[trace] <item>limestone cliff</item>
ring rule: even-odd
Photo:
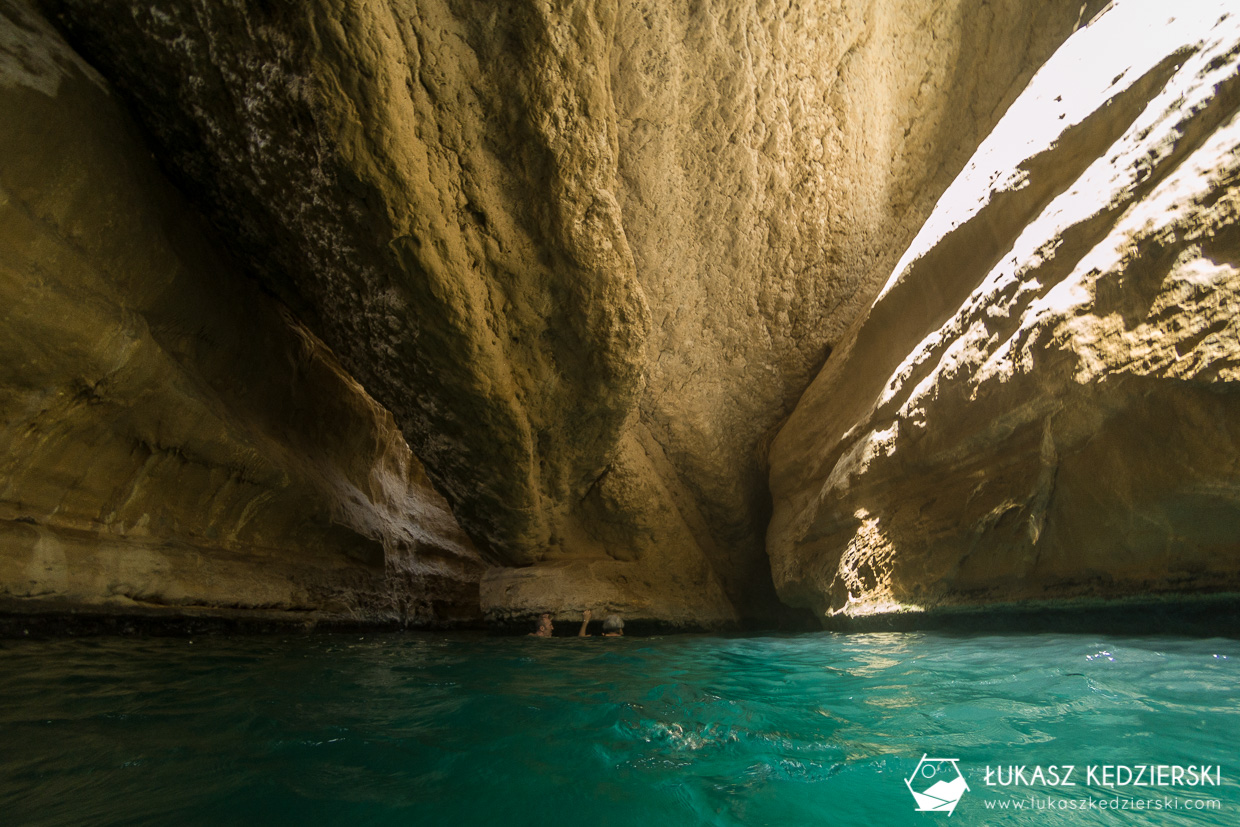
[[[42,5],[75,45],[123,94],[170,172],[268,288],[339,355],[344,366],[391,412],[465,528],[495,564],[482,585],[483,608],[494,617],[584,606],[670,620],[718,622],[770,613],[776,606],[762,540],[769,509],[762,446],[964,162],[1041,62],[1100,4],[1070,0],[816,0],[810,3],[605,1],[476,3],[459,0],[270,3],[203,0],[43,0]]]
[[[265,611],[313,619],[431,623],[476,620],[481,562],[409,450],[390,415],[365,394],[319,339],[252,283],[206,224],[163,176],[112,91],[23,0],[0,0],[0,595],[5,609],[27,610],[46,604],[80,610],[199,612],[239,616]]]
[[[776,584],[783,599],[826,615],[850,616],[1009,601],[1079,599],[1240,588],[1240,329],[1240,13],[1227,2],[1176,3],[1116,2],[1093,24],[1072,36],[1035,77],[942,198],[873,304],[852,327],[772,445],[770,478],[775,510],[768,537]]]

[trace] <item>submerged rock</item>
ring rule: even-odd
[[[0,0],[0,596],[4,610],[29,611],[45,606],[125,612],[297,615],[310,619],[428,623],[465,622],[478,619],[478,583],[483,566],[386,411],[370,398],[315,335],[252,282],[210,229],[160,172],[110,87],[23,0]]]
[[[778,611],[762,541],[769,510],[762,446],[964,162],[1035,69],[1100,2],[1030,0],[844,3],[672,2],[470,3],[448,0],[370,2],[222,3],[211,0],[41,0],[75,46],[121,90],[167,166],[264,282],[319,336],[396,420],[465,528],[496,567],[488,576],[483,609],[497,617],[598,599],[626,615],[721,622]]]
[[[777,437],[770,454],[774,514],[767,537],[775,581],[783,600],[828,615],[851,616],[1009,601],[1079,599],[1240,588],[1240,228],[1240,15],[1231,3],[1118,2],[1067,42],[1034,78],[942,198],[874,303],[845,337]]]

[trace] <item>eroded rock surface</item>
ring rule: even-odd
[[[762,538],[770,506],[764,481],[763,444],[957,171],[1043,59],[1101,3],[1016,0],[745,2],[476,2],[433,0],[376,2],[220,3],[213,0],[43,0],[75,45],[122,90],[168,166],[262,278],[333,350],[397,421],[466,529],[490,559],[505,566],[489,573],[483,603],[494,617],[577,603],[637,616],[721,622],[776,610]]]
[[[261,610],[314,619],[429,623],[477,620],[481,562],[386,412],[344,371],[321,341],[246,278],[203,221],[163,176],[109,86],[70,49],[42,18],[21,0],[0,0],[0,593],[8,610],[47,603],[81,609],[200,611],[237,615]]]
[[[942,198],[871,308],[859,319],[807,392],[771,449],[771,487],[776,506],[768,538],[776,584],[786,602],[846,616],[1007,601],[1097,598],[1240,588],[1240,228],[1240,15],[1231,3],[1118,2],[1089,27],[1073,35],[1033,80]]]

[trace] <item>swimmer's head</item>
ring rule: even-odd
[[[613,633],[622,632],[624,624],[619,615],[611,614],[604,619],[603,624],[603,629],[604,633]]]

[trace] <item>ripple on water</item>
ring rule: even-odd
[[[1240,735],[1236,641],[1054,635],[821,634],[743,638],[697,636],[609,640],[498,639],[475,635],[342,636],[32,641],[0,643],[0,734],[0,788],[7,824],[225,824],[611,824],[877,825],[927,823],[935,817],[915,815],[903,781],[924,753],[961,758],[962,766],[1143,761],[1222,764],[1228,777]],[[1219,791],[1222,813],[1177,813],[1176,824],[1240,824],[1240,795],[1231,781]],[[952,825],[995,824],[982,802],[996,794],[970,776],[972,788],[952,818]],[[1172,823],[1047,811],[1027,823],[1043,825]]]

